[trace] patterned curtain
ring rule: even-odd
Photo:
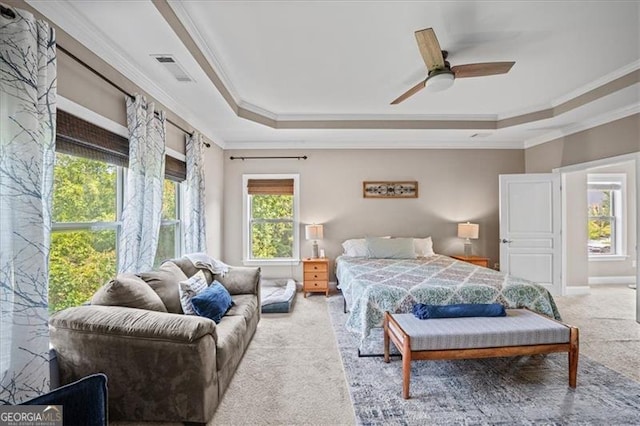
[[[55,156],[56,94],[56,44],[54,30],[45,22],[37,20],[28,12],[14,9],[7,13],[13,18],[0,13],[0,404],[14,404],[48,391],[49,387],[48,280],[48,261],[50,242],[53,172]]]
[[[184,204],[185,208],[184,220],[185,226],[185,253],[206,252],[205,211],[205,190],[204,167],[204,145],[202,137],[199,133],[195,132],[192,136],[187,135],[186,146],[186,177],[185,200]]]
[[[129,164],[125,200],[122,216],[122,228],[119,241],[119,271],[134,273],[152,269],[159,238],[159,233],[161,221],[165,155],[166,123],[164,112],[160,111],[156,117],[154,103],[147,103],[144,97],[137,95],[135,99],[127,98],[126,104],[129,135]]]

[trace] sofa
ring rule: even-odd
[[[56,352],[61,384],[71,383],[90,374],[105,373],[109,382],[109,416],[111,420],[205,423],[211,419],[256,330],[260,317],[260,268],[232,267],[224,274],[213,275],[209,270],[196,268],[187,257],[164,262],[159,269],[135,275],[122,274],[112,280],[96,292],[90,304],[66,309],[52,315],[49,322],[51,343]],[[210,284],[215,279],[227,289],[234,304],[218,323],[206,317],[184,314],[180,304],[179,282],[192,277],[201,270]]]

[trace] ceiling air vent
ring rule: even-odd
[[[176,60],[172,55],[164,54],[160,55],[150,55],[154,58],[179,82],[192,82],[194,81],[186,72],[183,68]]]

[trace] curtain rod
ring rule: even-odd
[[[82,65],[87,69],[104,81],[106,82],[119,91],[133,99],[135,99],[135,97],[124,89],[109,79],[82,60],[73,54],[63,47],[57,44],[57,49],[61,51],[75,61]],[[193,132],[189,132],[168,118],[166,118],[166,121],[189,136],[193,136]],[[211,144],[203,140],[204,145],[208,148],[212,145]],[[158,111],[154,113],[158,116]]]
[[[238,157],[232,156],[231,155],[230,160],[248,160],[271,159],[290,159],[305,160],[309,158],[305,155],[306,156],[242,156]]]

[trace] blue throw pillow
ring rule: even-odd
[[[194,310],[197,315],[209,318],[218,323],[231,307],[233,303],[231,296],[227,289],[217,281],[214,281],[208,288],[191,299]]]
[[[501,317],[506,316],[506,312],[504,306],[496,303],[488,304],[463,304],[441,305],[430,305],[418,303],[414,305],[412,311],[415,316],[420,319],[450,318],[467,317]]]

